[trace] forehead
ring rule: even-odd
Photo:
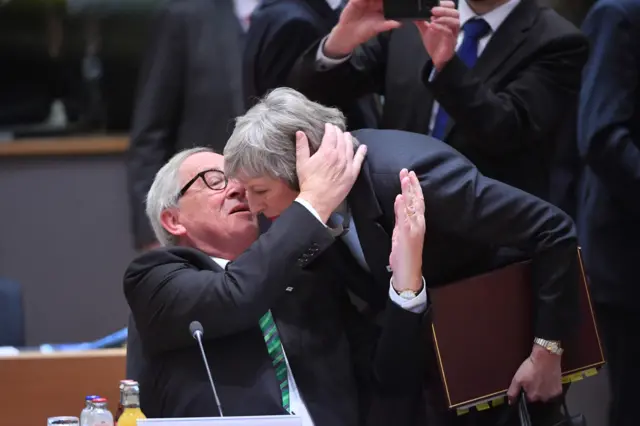
[[[183,179],[189,179],[203,170],[212,169],[224,170],[224,158],[222,155],[210,152],[201,152],[189,156],[182,164],[180,168],[180,174]]]

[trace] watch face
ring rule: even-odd
[[[557,351],[558,349],[558,344],[554,342],[551,342],[549,345],[549,349],[552,351]]]
[[[403,298],[408,300],[412,299],[416,297],[416,295],[413,291],[407,290],[406,290],[399,293],[399,296]]]

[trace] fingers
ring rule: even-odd
[[[414,197],[413,201],[413,205],[417,213],[424,216],[426,208],[425,207],[424,197],[420,183],[414,171],[409,172],[409,178],[411,183],[412,195]]]
[[[453,2],[441,2],[440,5],[435,7],[431,9],[432,21],[437,18],[446,17],[459,18],[459,13],[455,6],[451,7],[444,6],[445,3],[449,4],[453,4]]]
[[[354,155],[353,139],[352,135],[348,132],[345,132],[343,136],[344,138],[344,150],[347,161],[347,162],[351,163],[353,159]]]
[[[440,1],[438,8],[443,8],[456,9],[456,6],[454,1],[446,0],[442,0],[444,1]]]
[[[321,149],[329,150],[335,148],[337,144],[337,131],[340,129],[329,123],[325,123],[325,132],[321,144]]]
[[[452,33],[459,28],[460,22],[458,18],[450,17],[441,17],[432,21],[432,24],[436,24],[438,26],[442,26],[448,28]]]
[[[401,227],[406,223],[407,217],[406,200],[403,195],[399,194],[396,198],[395,211],[396,209],[396,227]]]
[[[519,395],[522,388],[518,380],[514,377],[509,388],[507,392],[507,397],[509,404],[510,405],[511,405],[517,401]]]
[[[305,134],[301,131],[296,131],[296,161],[298,165],[303,162],[309,159],[310,155],[310,150],[308,140]]]
[[[453,31],[447,26],[440,24],[437,22],[430,22],[428,30],[437,33],[439,33],[444,36],[453,37],[454,35]]]
[[[367,150],[367,145],[359,145],[353,158],[352,165],[352,172],[355,180],[359,174],[366,156]]]
[[[385,20],[385,21],[375,24],[374,27],[373,27],[376,33],[380,33],[390,31],[394,29],[401,27],[401,23],[397,21],[391,20]]]

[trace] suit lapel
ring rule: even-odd
[[[502,64],[522,43],[525,40],[527,31],[531,28],[537,16],[537,6],[533,0],[522,0],[520,4],[512,11],[495,33],[480,56],[474,68],[474,74],[479,78],[484,81],[488,80]]]
[[[482,53],[473,69],[473,74],[483,82],[487,82],[495,73],[500,67],[525,40],[527,32],[533,24],[537,16],[537,6],[534,0],[522,0],[520,4],[512,11],[492,37]],[[445,141],[455,124],[454,120],[448,120],[443,137]]]
[[[376,197],[371,178],[368,164],[365,160],[358,178],[347,199],[355,225],[358,236],[367,264],[376,283],[379,288],[388,289],[391,272],[387,269],[389,262],[389,257],[391,250],[391,236],[378,221],[384,215]]]

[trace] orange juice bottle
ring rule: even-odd
[[[146,417],[141,410],[140,405],[140,393],[139,384],[134,381],[130,381],[122,385],[121,390],[120,401],[123,408],[122,414],[120,416],[117,421],[117,426],[137,426],[137,419],[145,419]]]

